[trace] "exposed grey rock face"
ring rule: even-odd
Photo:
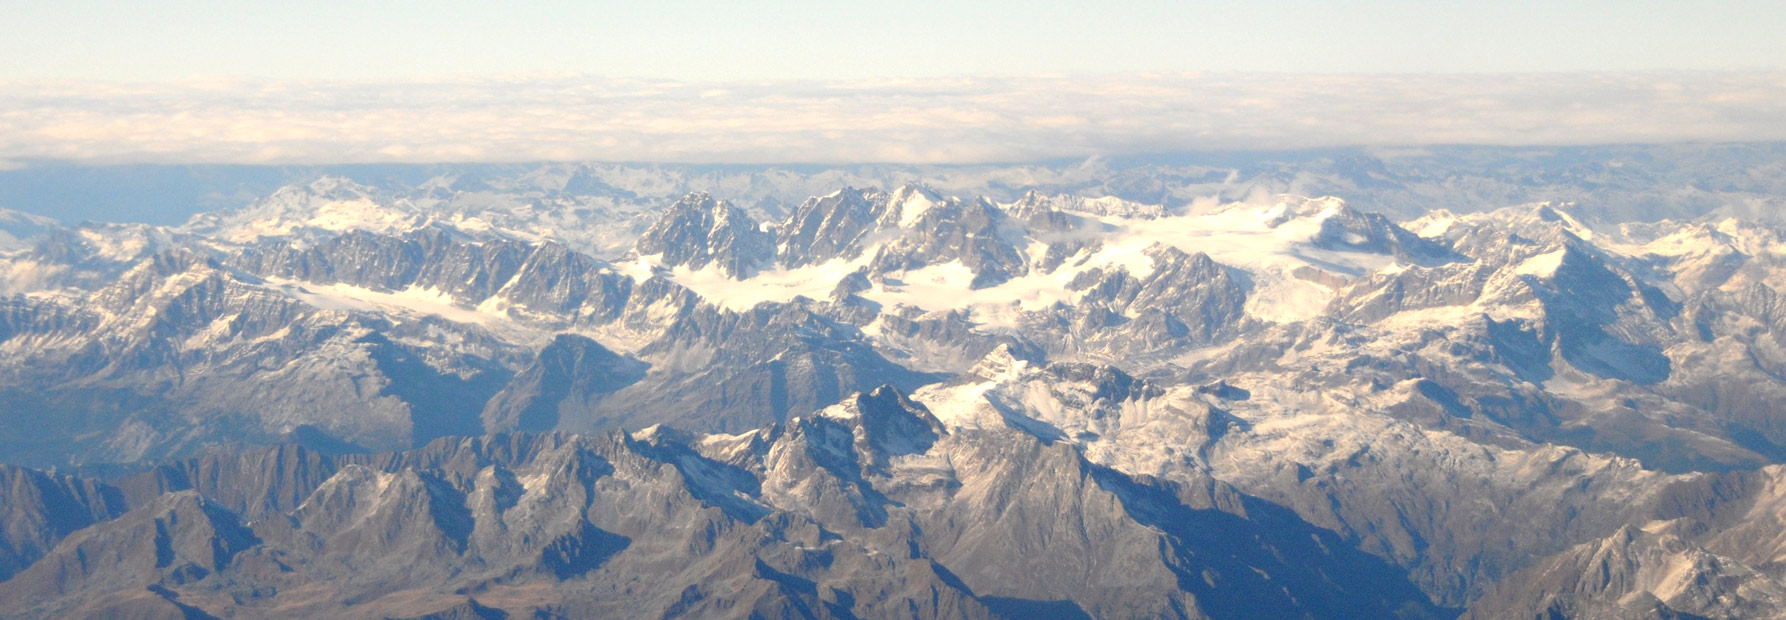
[[[508,386],[491,398],[482,413],[483,427],[498,432],[519,431],[538,432],[549,431],[557,427],[566,413],[573,415],[587,411],[601,396],[612,393],[641,379],[645,373],[645,364],[618,356],[590,339],[572,335],[560,335],[541,351],[529,367],[515,376]]]
[[[474,241],[436,227],[394,237],[356,231],[325,239],[297,242],[275,237],[214,259],[191,249],[149,254],[93,295],[94,304],[59,298],[13,298],[0,333],[31,362],[15,365],[15,403],[59,409],[92,409],[94,397],[138,404],[20,446],[19,452],[42,461],[145,458],[221,441],[276,439],[302,426],[353,444],[388,450],[423,443],[434,437],[507,429],[594,428],[626,421],[675,394],[676,405],[666,413],[706,411],[711,420],[742,411],[734,429],[820,408],[865,385],[867,375],[911,388],[915,375],[891,365],[838,329],[797,337],[771,320],[778,310],[747,320],[715,308],[696,309],[701,299],[662,278],[637,283],[606,264],[550,243],[534,245],[512,240]],[[559,329],[593,331],[636,350],[654,340],[666,340],[644,354],[672,359],[622,406],[596,407],[596,399],[643,377],[647,363],[608,355],[604,365],[627,380],[588,378],[598,370],[588,363],[565,370],[570,392],[521,397],[519,384],[491,403],[515,373],[552,365],[551,357],[530,362]],[[729,380],[739,390],[757,390],[761,397],[741,400],[711,379],[733,373],[756,375]],[[539,417],[573,392],[573,418]],[[707,361],[688,360],[683,345],[723,354]],[[111,441],[106,445],[58,443],[74,433]],[[122,426],[130,432],[108,437],[89,430]],[[95,384],[114,392],[101,396],[89,387]],[[542,380],[537,371],[521,380]]]
[[[1571,618],[1786,618],[1786,587],[1770,576],[1737,562],[1708,552],[1673,535],[1650,533],[1627,526],[1606,539],[1584,544],[1516,574],[1476,604],[1464,618],[1566,617]]]
[[[1420,617],[1437,611],[1388,565],[1355,552],[1291,515],[1208,479],[1189,486],[1133,477],[1091,464],[1066,444],[1051,445],[1016,429],[953,432],[921,405],[889,387],[850,397],[822,413],[732,436],[696,436],[668,430],[600,436],[524,435],[438,441],[420,450],[376,457],[345,456],[326,459],[335,472],[320,484],[260,478],[270,496],[309,490],[297,507],[274,511],[266,498],[249,498],[266,516],[249,521],[191,489],[149,498],[127,514],[79,531],[27,571],[0,586],[0,599],[33,602],[6,612],[21,617],[77,613],[104,605],[118,612],[176,604],[214,615],[255,618],[327,612],[341,617],[418,617],[436,614],[588,616],[621,613],[676,617],[1190,617],[1236,617],[1261,613],[1316,617]],[[269,455],[245,453],[231,471],[255,471]],[[107,599],[108,592],[155,592],[134,602]],[[81,557],[110,558],[103,566],[82,565]]]
[[[1324,219],[1312,245],[1319,248],[1340,251],[1356,251],[1391,255],[1409,264],[1427,265],[1440,264],[1462,258],[1441,244],[1421,237],[1400,227],[1382,214],[1361,212],[1349,206],[1342,206],[1335,214]],[[1285,217],[1293,215],[1287,211]]]
[[[253,246],[229,258],[227,264],[259,276],[325,285],[339,283],[381,291],[432,290],[474,306],[496,299],[536,320],[555,321],[565,326],[578,322],[608,322],[618,318],[626,302],[632,282],[614,273],[605,264],[555,243],[530,244],[509,239],[475,243],[446,229],[429,228],[394,237],[354,230],[318,243],[297,244],[277,239]]]
[[[1786,584],[1781,578],[1782,471],[1777,465],[1754,471],[1697,476],[1667,484],[1651,503],[1631,517],[1633,523],[1606,537],[1590,541],[1542,560],[1506,579],[1473,605],[1467,617],[1482,618],[1547,613],[1567,617],[1759,618],[1786,617]]]
[[[1632,463],[1549,446],[1486,447],[1447,433],[1428,433],[1399,420],[1343,415],[1281,414],[1272,402],[1285,398],[1304,398],[1304,408],[1318,405],[1295,387],[1263,383],[1183,385],[1136,378],[1106,366],[1018,359],[1002,349],[991,354],[962,380],[923,388],[912,397],[933,404],[937,416],[952,427],[1013,426],[1053,441],[1078,446],[1090,460],[1115,469],[1186,482],[1213,476],[1295,512],[1300,518],[1340,534],[1358,548],[1399,565],[1430,596],[1444,604],[1461,605],[1478,596],[1481,588],[1530,561],[1588,539],[1604,536],[1649,510],[1646,503],[1669,479]],[[1438,498],[1473,498],[1463,503],[1433,502]],[[1289,423],[1302,430],[1286,433]]]
[[[889,207],[888,196],[873,190],[845,188],[827,196],[810,198],[792,212],[783,226],[778,229],[777,247],[781,248],[780,261],[787,267],[794,268],[839,259],[852,260],[862,256],[870,237],[879,231],[879,224]]]
[[[575,430],[617,422],[636,427],[661,422],[692,428],[737,432],[829,406],[852,393],[887,383],[907,390],[933,379],[888,361],[858,335],[857,330],[829,318],[804,303],[761,305],[747,312],[734,313],[703,306],[692,311],[663,330],[659,338],[638,351],[639,357],[654,364],[650,374],[591,407],[590,413],[560,427]]]
[[[1166,215],[1166,209],[1158,204],[1139,203],[1112,197],[1089,199],[1083,196],[1071,194],[1046,195],[1034,189],[1026,191],[1012,203],[1012,212],[1022,217],[1031,217],[1035,214],[1048,214],[1069,211],[1100,216],[1151,219]]]
[[[236,516],[192,491],[166,494],[110,522],[77,532],[64,539],[52,553],[0,585],[0,599],[18,602],[49,599],[68,592],[85,591],[101,593],[142,589],[163,584],[179,584],[197,581],[231,568],[239,555],[260,542]],[[44,610],[31,615],[56,615],[54,611]],[[10,613],[27,612],[26,608],[14,607]]]
[[[902,271],[957,261],[972,271],[971,289],[994,286],[1022,273],[1025,267],[1025,259],[1010,237],[1008,215],[987,199],[967,201],[955,197],[943,198],[924,188],[908,186],[897,191],[889,198],[891,207],[882,221],[890,223],[897,216],[897,224],[908,232],[883,246],[869,266],[871,273]]]
[[[640,237],[635,250],[640,255],[661,255],[662,264],[669,267],[685,266],[692,270],[699,270],[710,264],[727,276],[740,279],[747,278],[774,258],[774,236],[759,229],[759,224],[741,209],[702,193],[688,195],[665,211],[662,218]]]
[[[19,469],[0,476],[0,575],[25,616],[148,615],[434,617],[562,616],[1027,617],[1394,617],[1439,613],[1747,617],[1777,615],[1780,511],[1770,469],[1730,474],[1784,461],[1786,235],[1751,221],[1607,224],[1557,202],[1396,223],[1329,198],[1188,207],[1039,192],[965,198],[916,184],[738,207],[697,192],[661,210],[598,213],[555,190],[466,177],[405,193],[335,182],[308,185],[185,227],[18,225],[0,247],[0,458],[39,465],[100,464],[137,473],[104,481]],[[1335,163],[1353,183],[1380,183],[1388,168],[1365,160]],[[583,171],[563,182],[599,192],[618,180]]]
[[[115,517],[122,513],[126,504],[124,496],[115,488],[95,481],[67,476],[60,476],[8,465],[0,466],[0,527],[0,580],[5,580],[40,559],[63,538],[94,523]]]
[[[294,510],[319,486],[339,469],[339,463],[328,455],[296,444],[281,444],[276,446],[226,453],[217,453],[159,464],[146,471],[115,480],[114,485],[130,506],[143,505],[164,493],[193,490],[223,507],[252,521],[265,519]]]
[[[1543,560],[1505,580],[1471,609],[1472,617],[1502,617],[1504,613],[1539,608],[1582,617],[1608,616],[1610,611],[1638,604],[1655,617],[1764,618],[1786,617],[1786,585],[1781,572],[1783,513],[1782,468],[1771,466],[1755,471],[1699,476],[1671,484],[1633,521],[1641,523]]]
[[[1249,323],[1243,309],[1249,288],[1243,277],[1216,263],[1203,253],[1187,254],[1177,248],[1157,246],[1148,250],[1154,269],[1142,280],[1124,271],[1108,272],[1101,270],[1085,271],[1067,286],[1085,291],[1070,319],[1071,324],[1060,332],[1069,338],[1055,347],[1080,347],[1136,353],[1149,353],[1170,348],[1182,349],[1229,339]]]
[[[922,185],[906,185],[890,192],[847,188],[826,196],[812,198],[797,208],[780,228],[781,263],[790,269],[837,260],[852,261],[870,257],[863,269],[872,277],[958,261],[973,273],[972,288],[996,285],[1027,271],[1027,262],[1017,241],[1023,235],[1021,223],[1001,207],[984,198],[972,200],[944,196]]]

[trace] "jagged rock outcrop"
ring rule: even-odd
[[[1774,618],[1786,616],[1786,586],[1773,577],[1734,560],[1715,555],[1672,535],[1651,533],[1627,526],[1606,539],[1584,544],[1509,577],[1470,609],[1464,618],[1560,617],[1589,619],[1638,618]]]
[[[1770,464],[1786,461],[1786,433],[1775,404],[1786,397],[1786,260],[1775,228],[1746,220],[1612,223],[1575,204],[1548,203],[1395,222],[1336,199],[1281,195],[1218,205],[1113,169],[1088,169],[1130,198],[1079,196],[1046,184],[983,196],[914,183],[837,191],[800,202],[634,193],[601,203],[575,194],[638,185],[593,168],[566,168],[531,180],[466,175],[399,192],[336,180],[285,189],[245,210],[171,227],[124,225],[40,226],[1,214],[0,459],[104,473],[108,479],[0,469],[0,571],[28,616],[146,615],[444,617],[648,615],[678,617],[1381,617],[1455,614],[1777,616],[1781,504]],[[1331,181],[1362,189],[1384,183],[1387,163],[1366,157],[1330,161]],[[1207,169],[1205,183],[1251,172]],[[829,188],[882,181],[839,175]]]
[[[748,278],[774,258],[774,235],[761,230],[757,222],[741,209],[703,193],[688,195],[665,211],[662,218],[639,238],[634,251],[641,255],[656,255],[665,267],[685,266],[692,270],[699,270],[711,264],[721,273],[736,279]]]
[[[437,442],[406,454],[328,457],[333,473],[293,508],[250,521],[192,490],[169,492],[118,518],[80,530],[34,567],[0,586],[0,598],[34,601],[3,615],[44,615],[103,606],[116,613],[178,608],[231,617],[263,617],[328,611],[342,617],[418,617],[442,613],[590,615],[634,610],[663,616],[738,617],[767,613],[793,617],[1011,617],[1015,615],[1229,617],[1248,609],[1317,617],[1368,617],[1433,608],[1388,566],[1351,551],[1311,527],[1210,480],[1191,488],[1130,476],[1088,462],[1067,444],[1050,444],[1015,427],[954,431],[920,404],[890,387],[849,397],[820,413],[738,435],[698,436],[661,428],[634,436],[519,435]],[[270,507],[307,482],[268,473],[252,506]],[[267,457],[247,454],[225,471],[256,471]],[[117,558],[101,566],[80,564],[79,557]],[[114,594],[146,590],[156,596],[122,599]]]
[[[116,517],[126,510],[127,503],[124,495],[116,488],[96,481],[68,476],[49,474],[30,469],[8,465],[0,466],[0,522],[0,581],[7,579],[42,558],[60,541],[69,535],[95,523]]]
[[[523,431],[542,432],[556,429],[564,415],[582,415],[595,406],[599,399],[639,380],[645,375],[646,364],[616,355],[591,339],[562,333],[542,350],[528,368],[517,374],[505,388],[490,399],[482,414],[483,427],[493,432]]]

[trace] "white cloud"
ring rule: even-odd
[[[1435,144],[1541,145],[1710,141],[1786,140],[1786,71],[1441,75],[1160,74],[1078,78],[1074,77],[707,83],[554,76],[386,82],[260,81],[216,78],[163,85],[45,81],[0,83],[0,161],[49,159],[94,163],[311,163],[564,160],[771,163],[963,163],[1214,149],[1285,149],[1351,145],[1412,146]]]

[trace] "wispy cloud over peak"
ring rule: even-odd
[[[88,163],[301,163],[582,160],[751,163],[964,163],[1193,150],[1286,149],[1352,145],[1411,146],[1434,144],[1544,145],[1786,139],[1786,71],[1449,75],[1145,74],[1119,76],[705,83],[557,75],[402,81],[271,81],[219,78],[152,84],[41,81],[0,83],[0,161],[61,160]]]

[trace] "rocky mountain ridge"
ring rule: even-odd
[[[579,239],[625,239],[628,250],[591,254],[584,243],[437,209],[473,199],[447,186],[396,199],[364,186],[324,180],[179,227],[32,224],[0,257],[9,297],[0,304],[0,458],[36,466],[122,467],[139,473],[105,479],[9,468],[0,599],[40,601],[20,617],[152,613],[240,616],[600,615],[644,608],[665,616],[1415,617],[1626,614],[1777,617],[1772,537],[1771,465],[1786,461],[1786,430],[1773,413],[1783,394],[1780,231],[1750,220],[1607,224],[1563,203],[1393,221],[1332,198],[1289,197],[1185,208],[1030,193],[1013,202],[948,196],[927,186],[841,190],[811,198],[773,219],[705,193],[624,220],[593,218]]]

